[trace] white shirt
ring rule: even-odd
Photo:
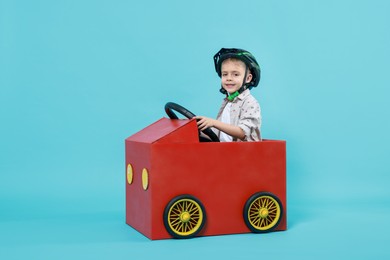
[[[221,117],[221,122],[228,124],[231,124],[230,118],[231,102],[228,102],[223,110]],[[221,131],[220,133],[220,137],[219,137],[221,142],[232,142],[233,139],[232,136],[229,135]]]

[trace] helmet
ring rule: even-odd
[[[232,58],[240,60],[244,62],[249,69],[252,75],[252,80],[247,85],[249,89],[250,89],[257,86],[260,80],[261,73],[260,68],[260,67],[255,58],[251,53],[247,51],[242,49],[230,48],[222,48],[218,53],[214,55],[214,61],[215,69],[219,77],[221,77],[221,66],[223,61],[227,59]]]

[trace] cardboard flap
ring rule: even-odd
[[[199,142],[196,121],[195,119],[175,119],[161,118],[161,119],[150,125],[126,139],[126,141],[131,141],[147,143],[157,143],[190,143]]]

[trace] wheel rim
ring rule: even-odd
[[[260,196],[254,200],[249,206],[248,211],[248,219],[251,226],[260,231],[265,231],[270,229],[277,224],[281,214],[281,209],[280,205],[276,199],[270,196]]]
[[[189,236],[195,233],[200,227],[203,221],[204,214],[200,205],[195,201],[191,199],[181,199],[176,202],[169,208],[168,217],[168,224],[171,230],[176,234],[180,236]]]

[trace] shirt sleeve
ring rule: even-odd
[[[240,117],[238,122],[238,126],[244,131],[245,135],[245,140],[252,140],[254,133],[256,136],[256,132],[259,131],[260,125],[261,124],[260,107],[258,103],[255,99],[250,99],[246,101],[245,101],[241,109]],[[257,139],[259,138],[254,137]]]

